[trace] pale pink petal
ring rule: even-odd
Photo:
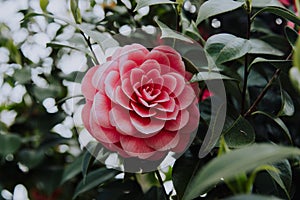
[[[92,101],[95,94],[97,90],[96,89],[92,84],[92,79],[97,70],[98,70],[99,66],[95,66],[95,67],[90,68],[85,75],[82,81],[82,83],[81,90],[85,98]]]
[[[157,61],[158,63],[163,64],[169,66],[170,66],[170,63],[168,57],[163,53],[159,51],[157,51],[154,49],[149,53],[147,54],[146,59],[152,59]]]
[[[145,106],[138,103],[131,102],[131,105],[134,111],[141,117],[150,117],[155,115],[156,113],[154,109],[149,109],[151,108],[145,107]]]
[[[91,127],[91,133],[94,138],[101,142],[110,143],[114,143],[119,141],[120,139],[120,133],[119,133],[115,130],[116,129],[112,127],[108,128],[105,128],[96,123],[95,122],[92,118],[90,121]]]
[[[131,101],[123,91],[121,88],[121,86],[117,86],[117,88],[115,90],[115,99],[116,103],[117,103],[128,110],[132,110],[130,103]]]
[[[120,81],[120,77],[118,72],[116,71],[111,71],[107,76],[105,80],[105,91],[108,97],[109,97],[113,102],[115,98],[114,97],[114,90],[117,86],[121,84]]]
[[[100,91],[105,91],[104,84],[106,78],[109,72],[110,73],[112,71],[118,71],[118,63],[114,61],[110,61],[103,64],[99,67],[95,73],[95,74],[92,79],[92,83],[94,87],[98,89]]]
[[[151,103],[153,102],[149,103],[142,98],[143,97],[138,97],[138,101],[144,105],[145,106],[150,108],[154,107],[159,103]]]
[[[152,79],[153,81],[153,79],[161,77],[160,71],[156,69],[154,69],[150,70],[150,71],[146,73],[147,77]]]
[[[155,152],[156,151],[148,146],[147,145],[143,139],[129,136],[124,136],[123,134],[120,139],[120,142],[122,147],[127,154],[131,156],[140,158],[141,159],[146,159],[153,155]]]
[[[129,79],[126,79],[122,81],[122,90],[127,97],[133,101],[137,102],[136,101],[136,98],[133,87],[131,84]]]
[[[198,106],[196,99],[195,101],[192,105],[187,108],[187,110],[189,113],[189,120],[185,127],[184,126],[181,130],[182,133],[187,133],[189,134],[197,129],[199,125],[200,115],[199,109]]]
[[[152,148],[158,151],[166,151],[172,148],[176,147],[179,141],[179,134],[176,132],[164,131],[164,130],[149,138],[146,138],[144,139],[147,145]]]
[[[89,124],[90,120],[91,110],[92,106],[92,102],[88,100],[87,99],[86,103],[83,108],[82,111],[81,115],[84,126],[88,131],[89,132],[91,133],[90,122]]]
[[[190,118],[189,116],[189,112],[185,110],[183,110],[179,112],[177,116],[176,120],[170,120],[166,121],[165,125],[165,129],[171,131],[178,131],[184,127],[188,122]]]
[[[165,91],[172,92],[175,90],[175,89],[177,85],[177,79],[173,76],[169,74],[166,74],[162,76],[163,80],[164,80],[163,83],[163,87],[167,88],[167,90]]]
[[[130,76],[131,70],[135,69],[136,67],[137,69],[137,64],[134,62],[130,60],[128,60],[123,64],[124,63],[120,63],[120,67],[119,67],[121,79],[123,80],[128,77]]]
[[[140,98],[141,96],[142,98],[142,95],[139,90],[141,89],[141,83],[140,82],[136,82],[133,86],[133,89],[136,96]]]
[[[142,77],[145,73],[144,71],[138,68],[134,68],[136,69],[131,70],[130,77],[130,82],[132,86],[138,82],[141,82],[142,78]]]
[[[141,68],[145,73],[149,72],[154,69],[159,70],[157,71],[161,72],[161,67],[159,63],[155,60],[147,60],[140,66],[140,70]]]
[[[109,112],[111,108],[111,102],[107,96],[106,95],[99,92],[95,95],[93,105],[91,111],[92,114],[97,124],[102,126],[105,127],[110,127],[111,125],[109,119]]]
[[[152,50],[156,50],[165,54],[168,58],[170,62],[170,64],[169,66],[178,73],[180,73],[182,75],[186,74],[185,73],[185,69],[184,64],[183,62],[180,54],[172,48],[168,46],[162,45],[157,47],[156,47]]]
[[[191,141],[192,139],[190,134],[182,134],[181,132],[177,135],[179,135],[179,142],[176,147],[175,146],[172,150],[171,148],[172,151],[177,153],[181,153],[185,152],[189,145],[192,141]]]
[[[145,118],[141,117],[134,112],[130,112],[130,119],[133,125],[138,131],[144,135],[144,137],[149,137],[154,134],[158,132],[164,127],[165,123],[165,121],[157,119],[153,117],[151,117]]]
[[[111,123],[116,126],[117,130],[122,133],[128,135],[136,135],[138,132],[134,126],[132,124],[130,118],[131,118],[128,110],[118,105],[114,105],[111,110],[109,114],[110,114]]]
[[[168,74],[172,76],[176,79],[176,86],[173,92],[174,95],[177,96],[183,91],[186,84],[186,81],[185,81],[184,77],[177,73],[171,72]]]
[[[194,101],[195,97],[196,97],[193,89],[190,85],[186,85],[186,86],[182,92],[177,98],[180,111],[181,110],[185,109]]]

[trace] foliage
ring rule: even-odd
[[[30,199],[177,199],[299,199],[300,169],[300,138],[299,134],[300,100],[300,40],[298,36],[300,20],[295,11],[298,5],[285,7],[278,0],[179,0],[175,1],[167,0],[129,0],[53,1],[44,0],[28,2],[19,5],[14,1],[0,1],[2,9],[15,5],[12,16],[0,16],[0,177],[0,199],[9,199],[17,193],[18,184],[22,184],[28,192],[22,193]],[[112,169],[97,160],[81,144],[86,131],[79,126],[83,97],[78,89],[82,78],[88,68],[103,62],[105,57],[109,57],[110,48],[119,45],[111,36],[126,37],[123,30],[132,31],[139,28],[144,29],[158,27],[161,31],[161,38],[157,38],[158,44],[163,37],[173,41],[179,40],[189,43],[195,41],[203,47],[208,63],[205,65],[194,60],[184,59],[185,64],[195,73],[190,82],[198,82],[203,91],[216,81],[222,80],[226,91],[226,115],[224,127],[216,127],[211,130],[222,129],[221,137],[213,135],[210,139],[209,154],[199,157],[199,152],[203,144],[211,121],[219,122],[220,117],[211,118],[212,97],[199,102],[201,118],[196,138],[182,156],[169,168],[143,174],[127,173]],[[218,96],[217,91],[211,91],[213,96]],[[218,109],[224,109],[224,105]]]

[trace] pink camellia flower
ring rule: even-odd
[[[191,140],[191,134],[197,129],[199,121],[198,99],[199,89],[196,84],[194,85],[187,82],[193,75],[185,70],[185,66],[179,53],[169,46],[160,46],[156,47],[150,51],[143,46],[138,44],[132,44],[120,48],[102,65],[93,67],[87,72],[82,82],[82,92],[86,100],[82,113],[82,117],[84,125],[91,135],[99,142],[109,150],[117,153],[125,158],[134,158],[153,160],[157,160],[162,158],[169,152],[180,153],[184,151]]]

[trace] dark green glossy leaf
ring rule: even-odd
[[[255,13],[251,18],[251,22],[252,21],[260,14],[266,12],[272,13],[279,16],[284,18],[295,23],[295,24],[300,25],[300,19],[292,12],[285,8],[281,7],[265,7]]]
[[[193,41],[187,37],[180,34],[171,29],[166,25],[158,20],[155,20],[155,21],[161,30],[162,34],[161,32],[161,38],[172,38],[180,40],[191,43],[193,43]]]
[[[211,0],[204,3],[203,3],[199,10],[196,22],[197,25],[201,23],[204,20],[210,17],[227,12],[240,8],[244,3],[231,0]]]
[[[137,3],[137,4],[134,10],[135,11],[139,10],[141,8],[148,6],[160,4],[174,4],[175,2],[168,0],[138,0]]]
[[[246,195],[239,195],[231,197],[224,199],[222,200],[282,200],[282,199],[272,196],[265,196],[253,194],[250,194]]]
[[[252,6],[256,8],[263,8],[269,6],[283,7],[283,5],[277,0],[252,0]]]
[[[299,72],[300,70],[300,40],[299,37],[296,43],[296,47],[293,55],[293,65],[298,68]],[[297,78],[300,79],[300,77]]]
[[[292,67],[289,71],[289,75],[291,82],[294,87],[298,92],[299,94],[300,92],[300,69],[299,71],[300,66],[298,67]],[[294,59],[294,64],[295,62],[295,60],[298,58]]]
[[[230,152],[214,159],[208,163],[196,174],[191,182],[187,187],[187,190],[183,198],[185,200],[189,200],[194,198],[202,194],[209,187],[220,182],[221,178],[226,179],[230,179],[234,178],[237,174],[246,173],[262,165],[282,160],[283,159],[295,155],[300,155],[300,149],[291,147],[285,147],[268,144],[256,144],[239,149]]]
[[[190,82],[206,81],[213,80],[218,80],[222,79],[225,80],[223,79],[230,80],[235,80],[227,76],[221,74],[217,72],[199,72],[199,73],[194,75],[191,79]]]
[[[265,54],[269,55],[282,56],[284,55],[283,52],[280,51],[273,47],[267,43],[261,40],[257,39],[251,39],[250,38],[249,43],[251,47],[251,48],[249,52],[251,54]]]
[[[81,172],[81,167],[83,159],[83,155],[79,156],[81,157],[75,158],[75,159],[72,163],[66,166],[63,172],[62,179],[60,184],[62,184],[71,179]]]
[[[21,147],[22,141],[21,137],[15,134],[10,133],[6,134],[1,134],[0,132],[0,155],[1,155],[5,156],[9,154],[13,154]]]
[[[119,172],[114,170],[110,170],[105,168],[101,168],[99,169],[94,171],[88,174],[84,184],[83,180],[79,182],[79,183],[76,188],[74,193],[73,198],[74,199],[79,195],[101,184],[113,178]]]
[[[172,178],[175,190],[176,190],[176,193],[180,200],[184,195],[185,191],[186,190],[189,183],[197,171],[199,167],[201,160],[193,158],[194,157],[187,157],[183,156],[177,160],[174,165],[172,174]]]
[[[32,169],[38,166],[43,160],[45,158],[44,151],[29,149],[22,149],[18,154],[18,156],[20,163],[24,165],[30,169]]]
[[[241,116],[239,116],[224,133],[224,138],[226,142],[226,144],[230,147],[239,147],[253,143],[255,139],[255,132],[252,126],[246,119]]]
[[[249,70],[253,67],[257,66],[255,65],[264,64],[270,64],[277,68],[284,69],[284,68],[288,68],[292,65],[291,62],[292,61],[282,60],[269,60],[264,58],[258,57],[256,58],[255,58],[249,66]]]
[[[285,31],[285,35],[288,41],[291,46],[291,47],[295,48],[296,42],[298,37],[298,33],[292,28],[288,26],[286,26],[284,30]]]
[[[290,191],[292,180],[292,172],[291,167],[288,160],[284,160],[273,165],[278,169],[278,172],[277,172],[273,170],[267,170],[267,171],[273,179],[284,191],[288,199],[290,199],[289,191]]]
[[[278,117],[283,116],[292,116],[294,114],[295,110],[294,104],[290,96],[286,91],[282,90],[281,91],[282,105],[281,109],[277,115]]]
[[[289,130],[283,121],[278,117],[268,113],[266,113],[262,111],[255,111],[257,112],[253,112],[252,115],[259,114],[263,115],[269,118],[275,122],[284,132],[287,138],[290,142],[291,143],[293,143],[292,140]]]
[[[251,50],[251,47],[247,39],[240,38],[230,34],[224,33],[220,33],[222,34],[217,34],[210,37],[207,41],[204,48],[210,57],[212,57],[216,64],[221,64],[225,62],[233,60],[239,58],[243,56]]]

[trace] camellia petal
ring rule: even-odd
[[[195,94],[193,89],[191,88],[193,87],[187,86],[186,86],[182,92],[177,98],[177,99],[179,103],[179,109],[181,110],[185,109],[192,103],[195,98]]]
[[[166,121],[165,127],[163,127],[167,130],[172,131],[177,131],[184,127],[188,122],[189,120],[189,112],[185,110],[183,110],[179,112],[177,116],[176,120],[170,120]]]
[[[99,92],[95,95],[91,111],[97,124],[98,124],[105,127],[110,127],[111,125],[109,119],[109,112],[111,108],[111,103],[107,96],[106,95]]]
[[[155,60],[160,64],[161,64],[165,65],[170,66],[170,62],[168,58],[164,53],[163,55],[160,51],[156,51],[154,48],[150,53],[147,54],[146,59],[151,59]]]
[[[147,145],[156,150],[161,151],[166,151],[175,147],[176,147],[179,141],[179,134],[176,132],[164,131],[164,130],[159,133],[149,138],[146,138],[145,141]]]
[[[119,142],[120,138],[120,134],[115,130],[116,129],[112,127],[110,128],[105,128],[96,123],[95,122],[91,117],[90,123],[91,127],[91,132],[94,137],[99,141],[107,143],[114,143]]]
[[[93,100],[94,96],[96,92],[96,88],[92,86],[92,81],[91,81],[93,76],[97,70],[98,70],[99,66],[95,66],[90,69],[84,77],[82,81],[82,85],[81,89],[83,94],[85,98],[89,100]]]
[[[121,145],[126,153],[134,157],[137,157],[141,159],[146,159],[153,155],[156,151],[148,146],[142,138],[138,138],[130,136],[126,136],[122,135],[120,138],[120,141]]]
[[[82,115],[81,113],[83,123],[87,130],[91,133],[90,122],[90,117],[91,113],[92,103],[91,101],[87,100],[85,105],[84,106],[82,110]]]
[[[120,84],[120,77],[117,71],[111,71],[107,76],[105,80],[105,91],[108,97],[109,97],[113,102],[115,98],[114,97],[114,90],[117,86],[118,85]]]

